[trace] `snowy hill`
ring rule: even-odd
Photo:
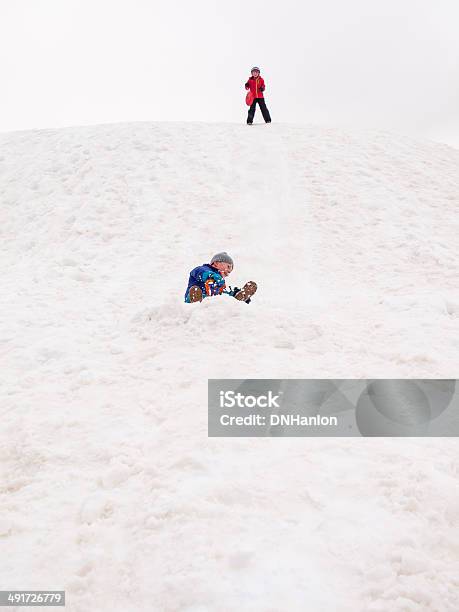
[[[66,588],[69,611],[156,610],[189,612],[230,611],[457,611],[458,548],[457,457],[455,440],[207,439],[207,378],[332,377],[457,377],[459,310],[459,151],[446,146],[419,142],[381,132],[353,133],[309,126],[139,123],[0,134],[1,256],[3,271],[0,331],[2,386],[2,507],[0,525],[2,588]],[[186,306],[182,301],[189,270],[224,249],[236,260],[231,285],[255,279],[260,289],[249,306],[224,297]]]

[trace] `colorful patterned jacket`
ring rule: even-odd
[[[203,298],[210,296],[218,295],[226,291],[226,284],[224,279],[216,268],[209,264],[204,264],[193,269],[190,273],[187,289],[185,295],[185,302],[189,302],[189,291],[192,286],[197,286],[201,288],[203,296]]]

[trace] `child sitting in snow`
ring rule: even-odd
[[[252,281],[247,282],[242,289],[236,288],[226,288],[225,278],[230,274],[233,269],[233,259],[225,252],[221,252],[212,257],[210,264],[204,264],[193,269],[190,273],[188,285],[185,295],[185,302],[189,303],[196,302],[200,302],[206,297],[214,296],[224,294],[234,297],[238,300],[250,303],[250,299],[257,289],[256,283]]]

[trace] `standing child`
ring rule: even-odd
[[[264,119],[266,123],[271,123],[271,118],[265,102],[263,93],[265,89],[264,79],[260,75],[260,69],[257,67],[253,67],[251,71],[251,76],[245,84],[245,89],[250,91],[253,97],[253,101],[249,108],[247,120],[247,125],[252,125],[255,113],[257,102],[261,110]]]

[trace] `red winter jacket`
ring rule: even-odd
[[[255,77],[251,76],[248,80],[245,85],[246,90],[250,90],[255,98],[263,98],[263,92],[265,89],[265,85],[264,80],[261,76]]]

